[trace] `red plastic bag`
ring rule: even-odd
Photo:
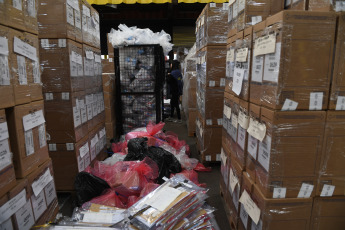
[[[143,198],[144,197],[156,189],[161,185],[153,183],[148,183],[143,189],[140,194],[140,198]]]
[[[139,200],[140,198],[136,196],[130,196],[128,199],[127,208],[129,208]]]
[[[212,168],[210,167],[205,167],[203,164],[199,163],[198,163],[196,167],[194,169],[195,171],[204,172],[208,172],[212,171]]]
[[[156,134],[162,130],[165,124],[166,123],[161,122],[157,124],[155,124],[150,121],[146,128],[148,134],[152,136],[156,135]]]
[[[126,155],[127,142],[125,140],[124,142],[112,143],[112,146],[111,146],[113,153],[119,153],[123,155]]]
[[[102,205],[114,207],[121,208],[126,208],[126,203],[125,205],[124,201],[127,201],[122,199],[117,195],[116,195],[115,191],[111,189],[107,189],[104,194],[98,197],[94,198],[90,201],[87,203],[92,203]]]

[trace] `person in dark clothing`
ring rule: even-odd
[[[180,63],[176,60],[174,60],[171,65],[171,71],[168,75],[167,80],[167,82],[170,88],[171,99],[170,101],[171,113],[171,117],[167,119],[168,121],[173,119],[174,111],[176,107],[176,109],[178,120],[178,122],[181,122],[181,117],[179,103],[179,99],[182,94],[183,90],[183,84],[182,75],[180,69]]]

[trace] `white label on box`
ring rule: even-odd
[[[311,93],[310,94],[310,99],[309,110],[322,110],[323,98],[323,92],[313,92]]]
[[[66,143],[66,147],[67,151],[73,151],[74,149],[74,143]]]
[[[104,127],[103,129],[99,131],[99,138],[101,138],[105,136],[106,135],[106,131]]]
[[[57,147],[56,144],[48,144],[49,151],[57,151]]]
[[[264,138],[266,134],[266,125],[264,124],[262,124],[257,121],[250,118],[249,126],[247,132],[255,138],[259,140],[259,141],[263,141]]]
[[[45,100],[48,101],[55,99],[53,97],[53,93],[45,93]]]
[[[222,9],[225,11],[227,11],[229,7],[229,3],[223,3]]]
[[[307,183],[302,183],[302,186],[301,187],[298,195],[297,198],[308,198],[310,197],[312,192],[314,188],[314,185],[306,184]]]
[[[0,55],[0,86],[3,85],[10,85],[10,76],[9,71],[8,56],[2,55]]]
[[[34,154],[35,150],[34,151],[34,146],[33,135],[32,130],[29,130],[24,132],[25,139],[26,155],[27,156]]]
[[[238,119],[237,115],[233,113],[231,117],[231,122],[232,126],[236,128],[237,130],[238,123]]]
[[[226,83],[226,82],[225,78],[221,78],[220,81],[220,87],[224,87]]]
[[[245,70],[243,69],[235,68],[234,77],[233,83],[232,90],[236,95],[239,95],[241,93],[243,80],[244,76],[244,72]]]
[[[12,155],[9,148],[9,143],[7,139],[0,141],[0,171],[2,170],[11,164],[12,164]]]
[[[5,37],[0,37],[0,54],[8,56],[9,54],[8,39]]]
[[[71,53],[71,57],[72,61],[78,64],[82,65],[82,56],[80,54],[73,51]]]
[[[235,1],[236,0],[229,0],[229,5],[232,5]]]
[[[88,152],[89,154],[89,147],[88,143],[86,143],[81,147],[80,146],[79,152],[82,159]]]
[[[79,1],[77,0],[67,0],[67,4],[77,11],[80,11],[79,6]]]
[[[264,60],[264,56],[256,56],[255,58],[254,56],[254,61],[252,67],[252,79],[250,79],[254,82],[258,82],[261,83],[262,81],[263,76],[263,72],[264,66],[263,68]]]
[[[241,149],[244,150],[245,146],[246,136],[246,129],[243,129],[240,125],[238,128],[238,135],[237,142]]]
[[[58,47],[62,48],[66,47],[66,39],[58,39]]]
[[[298,102],[293,101],[289,99],[286,99],[281,110],[282,111],[295,111],[297,109],[298,103]]]
[[[285,198],[286,196],[286,188],[274,188],[273,191],[273,198]]]
[[[335,188],[335,186],[333,185],[328,185],[324,184],[322,191],[320,195],[320,197],[331,197],[333,195]]]
[[[13,227],[11,218],[9,218],[9,219],[1,224],[0,225],[0,230],[13,230]]]
[[[36,18],[37,14],[36,16],[36,9],[35,0],[27,0],[27,12],[30,17],[32,17]]]
[[[223,118],[219,118],[218,120],[217,118],[217,123],[219,126],[223,125]]]
[[[94,60],[94,53],[91,51],[87,51],[85,52],[86,54],[86,58],[90,60]]]
[[[83,15],[86,15],[87,17],[91,17],[90,9],[85,5],[83,3],[82,7]]]
[[[238,178],[236,176],[233,172],[232,168],[230,168],[230,176],[229,180],[231,192],[232,191],[233,193],[236,186],[239,182]]]
[[[15,214],[15,218],[16,220],[18,229],[23,230],[30,230],[31,228],[35,223],[35,221],[31,203],[31,202],[30,198],[25,204],[25,205],[20,208]]]
[[[238,1],[236,1],[233,5],[233,18],[236,19],[238,15]]]
[[[36,222],[39,218],[44,212],[47,208],[46,202],[45,199],[44,193],[42,190],[37,196],[33,195],[31,196],[32,206],[34,214],[34,215]]]
[[[273,82],[278,82],[279,72],[280,67],[281,47],[281,42],[277,43],[276,44],[275,52],[265,55],[265,62],[264,69],[263,80]]]
[[[206,121],[206,125],[212,125],[212,119],[207,119]]]
[[[78,75],[78,68],[77,63],[73,62],[71,58],[70,61],[70,73],[71,77],[77,77]]]
[[[27,78],[26,68],[25,57],[18,55],[17,56],[17,64],[18,68],[19,84],[22,85],[28,85]]]
[[[230,62],[234,62],[235,60],[235,48],[230,48],[229,56],[229,60]]]
[[[26,201],[26,191],[24,188],[24,190],[0,207],[0,224],[7,220],[22,207],[25,205]]]
[[[87,116],[87,110],[85,106],[84,107],[80,109],[81,113],[81,116],[82,124],[86,123],[88,121]]]
[[[74,125],[75,128],[79,126],[80,124],[81,126],[81,116],[79,108],[78,110],[77,107],[73,107],[73,111]]]
[[[96,134],[91,140],[90,147],[93,148],[97,143],[99,141],[98,134]]]
[[[81,30],[81,12],[79,11],[74,11],[75,21],[75,27]]]
[[[36,48],[24,42],[23,41],[16,37],[14,37],[14,52],[26,57],[34,61],[37,61],[37,52]]]
[[[334,8],[336,12],[338,12],[345,11],[345,1],[336,1],[335,3],[335,7]]]
[[[78,156],[78,171],[80,172],[84,170],[85,169],[84,160],[80,158],[82,157]]]
[[[113,62],[113,58],[109,58],[108,60],[111,64]]]
[[[248,135],[248,151],[251,156],[256,160],[257,158],[257,152],[258,140],[252,136],[250,135]]]
[[[37,197],[41,192],[53,179],[52,174],[51,176],[50,170],[51,169],[47,168],[43,175],[38,178],[38,179],[33,182],[31,186],[34,194]]]
[[[259,221],[261,211],[260,210],[253,200],[251,198],[247,192],[248,191],[244,190],[240,199],[239,202],[243,204],[245,210],[249,215],[253,221],[257,224]]]
[[[44,48],[49,48],[49,39],[41,39],[41,47]]]
[[[4,123],[0,123],[0,141],[10,138],[9,137],[7,122],[2,122]]]
[[[240,186],[238,186],[235,188],[235,192],[233,194],[233,199],[232,199],[234,204],[235,204],[236,211],[238,211],[239,207],[240,190]]]
[[[211,155],[206,155],[205,158],[206,161],[211,161]]]
[[[251,25],[255,25],[261,22],[262,20],[262,16],[253,16],[255,17],[251,17]]]
[[[39,132],[39,142],[40,148],[42,148],[46,146],[47,145],[46,138],[46,134],[45,125],[43,124],[41,125],[40,125],[38,130]]]
[[[254,51],[254,56],[262,55],[266,54],[275,53],[276,47],[276,34],[271,34],[269,35],[263,36],[258,38],[255,40]]]
[[[46,122],[45,121],[43,114],[43,110],[39,110],[39,111],[34,112],[24,116],[23,119],[24,132],[32,129]]]
[[[217,7],[216,6],[216,3],[210,3],[210,7],[213,8]]]
[[[87,107],[87,113],[88,121],[90,121],[93,117],[93,115],[92,104],[88,104]]]
[[[96,54],[94,54],[95,62],[97,63],[101,63],[101,56]]]
[[[66,11],[67,23],[73,26],[74,26],[74,11],[72,7],[68,5],[66,5]]]
[[[90,149],[91,161],[93,161],[96,157],[96,147],[91,147]]]
[[[345,96],[339,96],[337,97],[336,110],[345,110]]]
[[[245,9],[245,6],[246,0],[239,0],[238,3],[238,12],[240,12]]]
[[[221,160],[224,166],[225,166],[227,161],[227,157],[225,153],[223,148],[221,148],[221,157],[220,155],[221,159]]]
[[[247,62],[248,52],[248,48],[239,48],[241,49],[237,49],[236,54],[236,62]]]
[[[69,100],[69,92],[62,92],[61,95],[62,96],[62,100]]]
[[[33,62],[33,76],[34,80],[33,78],[35,84],[39,84],[41,83],[40,72],[40,66],[38,62]]]
[[[248,213],[246,212],[243,204],[241,204],[240,214],[240,218],[243,224],[245,229],[247,229],[248,221]]]
[[[209,81],[209,87],[215,87],[215,81]]]
[[[47,184],[47,185],[44,189],[46,201],[47,202],[47,206],[49,206],[56,197],[57,197],[55,187],[54,180],[51,181],[51,182]]]
[[[266,135],[265,139],[259,143],[258,158],[258,162],[264,167],[267,172],[269,172],[270,161],[271,147],[271,137],[268,135]]]
[[[217,154],[216,157],[216,161],[221,161],[221,154]]]
[[[84,159],[84,162],[85,168],[89,166],[90,164],[90,155],[88,152],[83,159]]]
[[[229,118],[230,120],[231,114],[231,108],[226,105],[224,105],[224,114],[228,120]]]
[[[12,6],[18,10],[22,11],[22,0],[12,0]]]
[[[248,129],[249,123],[249,118],[246,114],[241,111],[239,111],[238,120],[239,125],[244,129],[246,129],[244,130]]]
[[[252,221],[251,230],[262,230],[262,222],[261,219],[257,225],[253,222]]]
[[[231,54],[231,49],[229,50],[227,50],[226,61],[226,62],[230,62]]]

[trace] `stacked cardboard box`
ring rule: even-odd
[[[108,37],[108,55],[106,59],[102,59],[102,65],[103,69],[102,76],[102,81],[104,97],[105,111],[105,121],[107,140],[109,144],[111,139],[116,138],[116,118],[115,114],[116,110],[115,108],[116,104],[115,99],[115,76],[114,53],[114,49],[109,39],[110,34]]]
[[[188,54],[184,60],[183,67],[183,86],[182,105],[186,118],[187,127],[189,136],[194,136],[195,134],[196,126],[195,122],[197,113],[196,106],[196,88],[197,83],[196,74],[196,44],[190,50]]]
[[[222,112],[225,83],[225,64],[226,52],[225,47],[227,36],[227,31],[226,22],[228,3],[221,4],[211,3],[206,5],[203,11],[196,22],[196,32],[197,36],[196,49],[196,108],[196,126],[197,146],[200,153],[202,161],[220,161],[221,141],[220,136],[222,132],[222,121],[223,116]]]
[[[248,45],[245,34],[249,34],[249,27],[240,32],[230,31],[228,41],[227,76],[232,74],[233,78],[227,78],[224,106],[222,166],[224,170],[229,166],[230,173],[223,172],[223,180],[228,179],[228,192],[225,202],[231,211],[230,220],[231,226],[236,229],[343,229],[345,225],[341,214],[345,191],[344,187],[345,175],[342,165],[344,160],[344,112],[331,110],[345,110],[342,91],[343,55],[342,46],[343,40],[343,17],[340,13],[336,21],[336,14],[327,12],[284,11],[270,17],[252,27],[252,45]],[[240,81],[240,90],[234,86]],[[248,73],[249,84],[245,81]],[[248,67],[240,71],[243,66]]]
[[[44,223],[56,217],[58,207],[51,163],[48,153],[48,148],[46,140],[46,134],[40,63],[39,56],[39,46],[37,18],[38,1],[1,1],[0,6],[0,64],[0,151],[0,227],[6,229],[29,229],[36,224]]]
[[[40,4],[38,15],[40,46],[40,59],[43,70],[42,76],[45,110],[47,125],[49,152],[53,162],[57,190],[69,191],[74,190],[74,178],[78,172],[82,171],[96,159],[104,160],[104,148],[106,144],[105,117],[105,109],[102,82],[102,68],[99,38],[99,20],[97,12],[85,1],[74,0],[70,1],[43,1]]]

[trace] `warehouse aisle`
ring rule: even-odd
[[[218,224],[221,230],[229,230],[230,226],[228,222],[226,213],[223,204],[223,200],[220,195],[219,185],[220,173],[220,165],[212,165],[212,172],[198,172],[199,178],[199,183],[206,183],[208,189],[209,189],[208,193],[209,197],[207,200],[209,204],[213,207],[218,210],[214,213]],[[196,137],[188,137],[187,127],[183,116],[183,122],[181,123],[167,122],[163,130],[175,132],[178,136],[180,140],[185,140],[190,147],[191,157],[199,159],[199,157],[196,148]]]

